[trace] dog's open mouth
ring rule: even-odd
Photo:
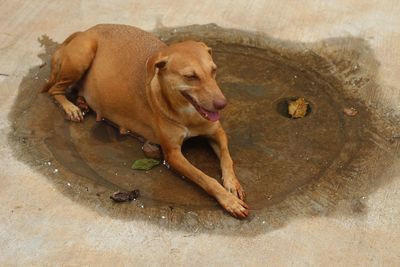
[[[210,111],[204,108],[197,103],[189,94],[185,92],[181,92],[184,97],[191,103],[202,117],[210,121],[214,121],[212,122],[219,120],[220,116],[219,112],[217,111]]]

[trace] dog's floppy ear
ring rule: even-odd
[[[209,54],[212,56],[212,48],[208,47],[204,42],[200,42],[200,44],[204,46]]]
[[[162,56],[161,53],[158,52],[149,57],[146,63],[146,85],[150,84],[150,83],[154,76],[156,72],[156,69],[164,69],[168,61],[168,57],[166,56]]]

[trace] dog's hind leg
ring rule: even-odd
[[[84,33],[75,33],[66,40],[54,54],[52,59],[50,79],[43,89],[43,91],[47,91],[61,105],[69,120],[79,122],[83,120],[83,115],[81,109],[68,100],[65,95],[67,88],[69,87],[81,79],[93,61],[96,51],[97,43],[94,39]]]

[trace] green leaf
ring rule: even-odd
[[[145,170],[147,171],[160,164],[161,162],[162,161],[158,160],[147,158],[143,158],[145,159],[139,159],[134,161],[131,168],[135,170]]]

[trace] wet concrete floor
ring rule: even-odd
[[[374,71],[378,65],[364,40],[353,38],[334,39],[312,44],[294,43],[272,39],[264,35],[220,28],[212,25],[157,30],[156,34],[168,43],[189,39],[202,40],[212,48],[215,61],[218,66],[217,81],[230,102],[223,112],[221,121],[228,134],[230,147],[237,174],[248,195],[247,202],[251,207],[251,217],[245,220],[234,220],[220,208],[216,202],[199,188],[161,165],[147,172],[131,170],[133,160],[143,158],[140,141],[128,136],[121,136],[116,129],[104,122],[95,123],[95,114],[89,113],[82,124],[65,121],[61,110],[48,95],[38,93],[48,76],[50,56],[58,44],[45,35],[38,39],[46,51],[38,56],[46,63],[32,69],[23,80],[10,118],[15,130],[10,136],[17,156],[53,181],[62,194],[105,215],[128,220],[144,220],[170,228],[192,231],[212,230],[222,233],[244,233],[255,234],[280,227],[293,218],[301,216],[332,216],[337,212],[351,216],[363,216],[367,211],[364,204],[366,198],[382,184],[388,182],[381,174],[399,157],[395,152],[399,144],[398,138],[392,134],[397,130],[395,122],[383,116],[386,111],[372,108],[363,102],[360,91],[375,84]],[[203,139],[188,140],[183,152],[193,164],[219,180],[220,172],[217,158]],[[289,119],[285,107],[287,100],[303,96],[311,105],[308,116],[300,119]],[[109,197],[114,191],[140,189],[142,198],[127,204],[114,204]],[[346,116],[341,110],[349,107],[355,107],[359,113],[354,117]]]

